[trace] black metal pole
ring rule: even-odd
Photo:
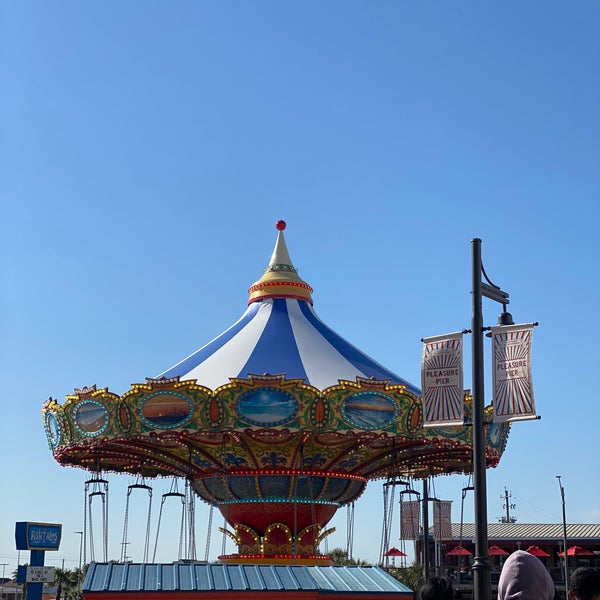
[[[567,523],[566,518],[565,495],[560,474],[555,477],[557,477],[560,489],[562,502],[562,510],[563,532],[563,537],[564,567],[565,589],[565,598],[568,600],[569,596],[568,594],[569,584],[568,560],[567,549]]]
[[[428,484],[428,478],[424,478],[423,483],[422,508],[423,518],[423,560],[425,581],[429,578],[430,570],[429,534],[429,507]]]
[[[473,400],[473,424],[472,428],[473,448],[474,515],[475,519],[475,555],[473,565],[474,598],[478,600],[491,600],[491,569],[488,552],[487,508],[486,469],[484,415],[485,404],[484,399],[483,319],[482,308],[482,273],[481,240],[475,237],[472,241],[472,376]]]
[[[82,596],[82,557],[83,535],[83,531],[75,531],[76,534],[80,535],[79,554],[79,568],[77,580],[78,595],[78,599]]]

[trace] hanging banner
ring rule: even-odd
[[[423,427],[457,425],[463,425],[464,419],[464,404],[462,356],[463,334],[460,332],[427,338],[423,338],[422,378]]]
[[[401,525],[400,538],[404,540],[415,540],[419,539],[420,525],[420,509],[419,511],[420,501],[402,501],[400,504],[401,517],[400,515]]]
[[[437,541],[451,540],[453,538],[452,534],[451,517],[451,507],[452,501],[439,500],[433,502],[434,535]]]
[[[531,372],[531,351],[533,328],[533,324],[516,325],[491,327],[493,346],[493,358],[494,422],[502,422],[537,418],[534,401]]]

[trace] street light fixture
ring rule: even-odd
[[[472,320],[471,324],[472,340],[472,378],[473,400],[473,474],[475,531],[475,555],[472,567],[474,588],[472,596],[478,600],[491,600],[491,568],[488,551],[487,493],[486,482],[486,438],[484,418],[485,414],[483,337],[484,335],[482,301],[483,296],[502,304],[503,310],[499,318],[499,325],[512,324],[512,316],[506,310],[506,306],[509,302],[509,294],[491,283],[483,268],[481,254],[481,239],[475,237],[472,241]],[[482,282],[482,275],[489,283]]]
[[[565,596],[567,600],[568,600],[568,566],[567,543],[567,529],[566,520],[565,497],[564,488],[561,481],[561,476],[557,475],[558,482],[561,494],[562,504],[563,535],[564,568],[565,588]]]
[[[81,598],[82,588],[82,571],[81,573],[82,565],[82,555],[83,535],[83,531],[75,531],[74,533],[80,536],[79,559],[78,582],[78,597]]]

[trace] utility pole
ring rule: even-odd
[[[506,516],[501,519],[500,522],[510,523],[514,523],[516,520],[516,518],[510,516],[510,509],[516,509],[516,504],[510,502],[511,494],[505,486],[504,494],[500,497],[504,499],[504,503],[503,507],[506,511]]]

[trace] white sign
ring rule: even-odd
[[[423,338],[422,379],[423,427],[462,425],[464,421],[464,404],[462,354],[462,342],[463,334],[461,332],[427,338]]]
[[[441,500],[433,501],[434,534],[437,541],[445,540],[452,540],[451,512],[451,507],[452,501]]]
[[[537,418],[536,413],[532,383],[531,370],[531,351],[533,328],[532,324],[492,327],[493,355],[494,422],[502,422]]]
[[[404,501],[400,503],[401,513],[401,526],[400,539],[419,540],[420,524],[420,520],[419,501]]]
[[[26,576],[26,583],[51,583],[55,581],[55,567],[35,566],[28,566]]]

